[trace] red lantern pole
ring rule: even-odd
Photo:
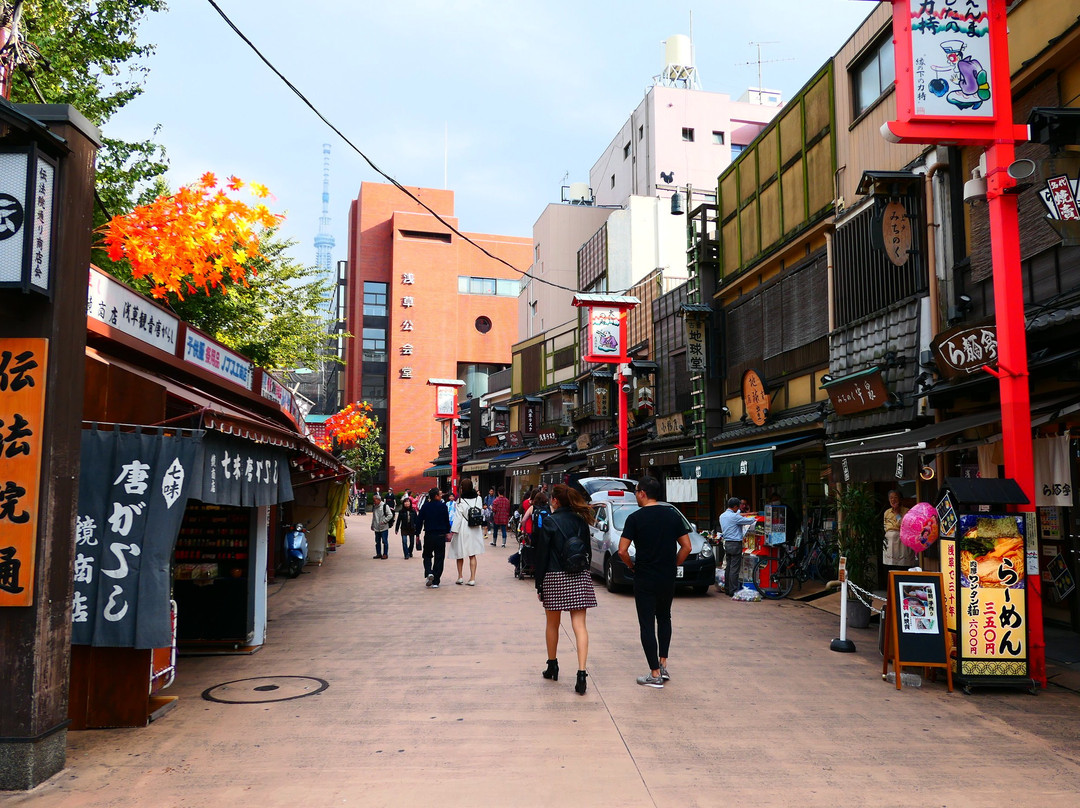
[[[458,461],[457,428],[459,423],[457,409],[457,389],[465,385],[464,381],[453,379],[428,379],[427,384],[436,388],[436,409],[435,416],[438,421],[448,421],[450,429],[449,438],[451,449],[450,479],[452,492],[456,498],[458,491]]]
[[[1035,492],[1032,448],[1029,380],[1019,240],[1019,223],[1015,180],[1006,171],[1015,159],[1015,144],[1028,138],[1027,126],[1014,125],[1008,47],[1007,0],[978,0],[967,5],[978,7],[979,15],[972,25],[982,26],[989,39],[989,70],[980,74],[982,80],[989,78],[989,95],[967,96],[966,101],[942,115],[941,106],[928,93],[916,93],[917,73],[923,68],[914,57],[913,20],[918,19],[919,37],[951,30],[940,26],[941,17],[928,29],[927,18],[935,15],[928,4],[917,4],[910,0],[892,0],[896,71],[897,120],[886,123],[882,133],[893,142],[940,143],[986,147],[986,176],[998,346],[997,367],[984,368],[999,380],[1005,473],[1017,482],[1029,502],[1016,510],[1034,513]],[[1045,644],[1037,553],[1025,557],[1027,656],[1031,678],[1046,687]]]
[[[624,478],[628,477],[628,416],[629,404],[628,400],[630,371],[629,365],[618,365],[617,381],[619,390],[618,407],[618,441],[617,445],[618,457],[618,476]]]

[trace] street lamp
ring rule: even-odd
[[[465,382],[459,380],[437,379],[428,379],[426,385],[436,387],[436,407],[435,418],[440,421],[449,419],[450,427],[451,465],[450,469],[451,489],[456,498],[458,487],[458,454],[456,428],[458,424],[457,411],[457,389],[464,386]]]
[[[600,294],[578,294],[573,298],[572,305],[587,308],[587,339],[582,358],[587,362],[618,364],[616,378],[618,388],[618,476],[626,477],[628,473],[628,401],[630,368],[628,363],[630,359],[626,352],[626,314],[640,303],[637,297]]]

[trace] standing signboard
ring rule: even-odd
[[[28,606],[33,603],[41,473],[45,398],[48,360],[48,339],[0,339],[0,443],[0,606]]]
[[[896,689],[901,689],[902,683],[901,673],[904,666],[914,666],[945,669],[949,693],[953,690],[952,669],[948,659],[948,634],[943,619],[943,582],[941,573],[892,570],[889,574],[887,603],[885,613],[885,643],[882,673],[886,676],[890,662],[894,667]]]

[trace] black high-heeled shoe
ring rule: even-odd
[[[584,695],[586,691],[587,687],[586,679],[588,675],[585,670],[577,670],[577,678],[575,687],[575,691],[579,694]]]
[[[546,670],[542,671],[542,674],[545,679],[556,681],[558,680],[559,668],[557,659],[547,660],[547,666]]]

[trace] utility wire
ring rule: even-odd
[[[503,259],[495,255],[460,231],[395,179],[381,169],[319,110],[291,81],[269,61],[249,38],[239,29],[214,0],[207,1],[224,21],[249,47],[258,57],[322,122],[336,134],[366,162],[371,168],[419,205],[452,232],[473,246],[486,256],[524,276],[531,280],[556,288],[575,293],[580,293],[578,289],[566,286],[529,274],[529,270],[521,270]]]

